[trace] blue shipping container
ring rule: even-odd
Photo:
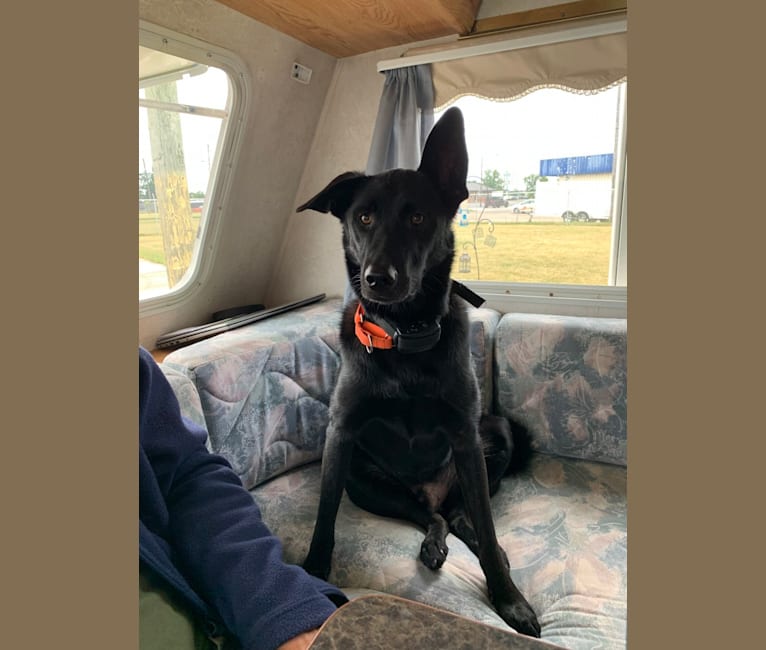
[[[549,159],[540,161],[540,176],[568,176],[590,174],[611,173],[613,166],[613,153],[605,154]]]

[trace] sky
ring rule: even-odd
[[[180,114],[187,170],[187,180],[190,192],[206,191],[210,168],[213,161],[221,123],[220,118],[184,114]],[[194,77],[186,77],[177,84],[179,103],[208,108],[225,109],[228,92],[228,80],[224,72],[211,66],[205,74]],[[139,108],[139,172],[152,171],[151,148],[148,137],[147,116],[147,109]]]
[[[615,147],[617,104],[618,91],[616,87],[591,95],[577,94],[557,89],[541,89],[513,101],[493,101],[470,96],[460,98],[451,105],[461,107],[466,125],[466,139],[469,156],[469,180],[481,178],[486,170],[495,169],[509,174],[509,189],[524,189],[523,178],[530,174],[539,174],[539,162],[544,159],[612,153]]]

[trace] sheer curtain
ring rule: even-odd
[[[367,174],[376,174],[389,169],[400,168],[417,169],[423,147],[434,122],[433,114],[434,96],[430,65],[426,64],[385,71],[386,78],[380,102],[366,170]]]

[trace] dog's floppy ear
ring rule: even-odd
[[[446,111],[439,121],[433,127],[427,139],[418,171],[429,177],[444,198],[448,208],[454,212],[462,201],[469,196],[466,184],[468,160],[462,112],[455,106]]]
[[[319,212],[329,212],[340,219],[344,216],[355,194],[369,177],[359,172],[347,172],[334,178],[325,188],[312,198],[296,209],[298,213],[309,208]]]

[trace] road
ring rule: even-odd
[[[139,258],[139,299],[144,299],[167,292],[169,287],[167,278],[166,267],[163,265],[151,262],[147,260]]]

